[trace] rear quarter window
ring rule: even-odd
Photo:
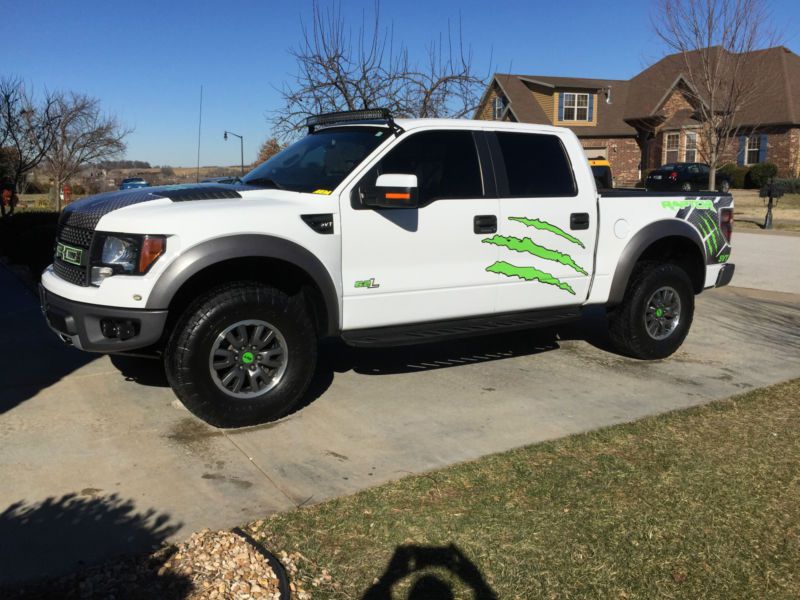
[[[565,149],[560,139],[555,135],[505,132],[496,133],[505,164],[510,197],[570,197],[578,194],[570,162]]]

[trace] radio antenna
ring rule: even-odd
[[[199,117],[198,130],[197,158],[197,162],[196,181],[199,183],[200,171],[200,151],[201,139],[202,117],[203,90],[203,86],[201,83],[200,90]]]

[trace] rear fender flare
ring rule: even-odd
[[[613,306],[622,302],[632,272],[636,264],[648,247],[659,240],[669,237],[681,237],[690,240],[697,248],[703,258],[703,266],[708,262],[705,247],[698,231],[690,224],[684,221],[673,219],[658,221],[648,224],[636,233],[622,251],[614,272],[607,305]]]

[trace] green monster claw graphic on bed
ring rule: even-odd
[[[539,245],[530,238],[519,238],[511,236],[494,235],[493,237],[483,239],[482,242],[508,248],[515,252],[526,253],[539,258],[568,266],[583,275],[588,275],[587,271],[575,262],[571,255]],[[485,270],[510,277],[516,277],[528,281],[537,281],[544,284],[553,285],[574,295],[575,291],[569,284],[546,272],[532,266],[517,266],[505,261],[497,261]],[[584,249],[584,244],[578,239],[553,224],[537,219],[531,219],[524,217],[509,217],[509,221],[514,221],[535,229],[552,233]]]

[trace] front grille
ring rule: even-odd
[[[88,286],[87,273],[87,269],[86,268],[66,263],[58,259],[54,261],[53,267],[55,274],[59,277],[75,285],[84,286]]]
[[[61,226],[57,234],[58,241],[69,245],[87,249],[90,247],[93,233],[91,231],[93,230],[67,226]]]
[[[83,250],[88,259],[93,236],[93,229],[71,225],[67,225],[68,219],[62,212],[56,238],[58,242]],[[89,285],[88,271],[89,267],[76,265],[64,261],[54,256],[53,268],[56,275],[74,285],[85,286]]]

